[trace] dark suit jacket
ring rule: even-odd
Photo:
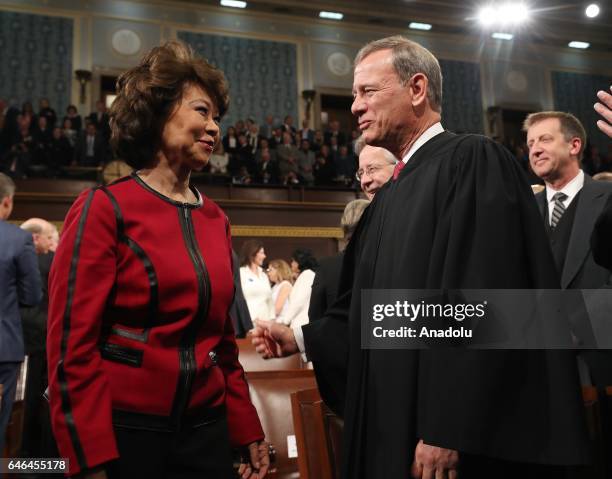
[[[585,174],[585,182],[579,196],[563,269],[560,276],[562,289],[574,290],[587,289],[597,289],[612,286],[612,272],[596,263],[594,259],[590,240],[596,222],[608,200],[612,195],[612,183],[594,181],[590,176]],[[601,320],[593,312],[605,313],[608,308],[607,304],[601,304],[593,310],[593,304],[586,302],[591,317],[584,315],[585,296],[580,294],[574,295],[565,295],[565,301],[573,331],[582,344],[588,344],[592,339],[601,341],[602,335],[607,336],[606,319]],[[609,350],[593,350],[583,351],[580,354],[588,366],[593,384],[607,386],[612,384],[612,356]],[[547,218],[546,191],[536,194],[538,205],[543,217]],[[604,339],[609,344],[610,340]]]
[[[253,325],[245,298],[242,290],[240,278],[240,264],[238,256],[234,250],[232,250],[232,265],[235,289],[233,302],[232,302],[229,313],[234,327],[236,337],[240,338],[244,338],[247,332],[253,328]]]
[[[42,282],[42,300],[37,306],[22,307],[20,311],[22,323],[25,352],[29,355],[39,352],[45,351],[47,315],[48,303],[48,278],[54,254],[50,253],[37,255],[38,265]]]
[[[590,239],[595,223],[608,199],[612,194],[612,184],[593,180],[590,176],[585,175],[585,182],[578,198],[578,203],[563,270],[561,274],[561,288],[566,289],[590,289],[599,288],[611,282],[611,272],[595,263],[590,244]],[[540,211],[543,217],[547,217],[546,192],[537,193],[536,197]]]
[[[334,302],[337,295],[343,258],[343,251],[334,256],[326,257],[320,260],[313,282],[308,314],[309,322],[315,321],[323,317],[325,312]]]
[[[606,205],[602,213],[596,223],[592,238],[591,239],[591,245],[596,263],[603,267],[612,270],[612,196],[610,196]]]
[[[35,305],[41,300],[42,290],[40,275],[33,243],[32,235],[16,226],[0,220],[0,362],[19,362],[23,360],[24,350],[21,321],[19,311],[19,305],[31,306]]]
[[[94,150],[93,163],[91,158],[87,158],[87,136],[85,132],[82,133],[77,140],[74,153],[76,162],[80,166],[98,166],[103,164],[107,159],[107,144],[104,138],[101,134],[97,133],[94,138]]]

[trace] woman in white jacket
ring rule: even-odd
[[[241,259],[240,278],[244,297],[246,301],[250,316],[253,321],[260,319],[269,320],[274,317],[272,302],[271,286],[267,275],[262,268],[263,263],[266,257],[264,248],[261,242],[253,240],[248,240],[243,245],[241,251]]]
[[[315,275],[315,271],[318,265],[317,261],[309,249],[297,249],[292,253],[291,264],[292,272],[297,276],[291,292],[289,296],[289,304],[286,312],[279,322],[292,327],[296,327],[309,323],[308,311],[313,282]]]

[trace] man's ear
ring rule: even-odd
[[[574,156],[578,156],[580,151],[582,147],[582,142],[580,138],[579,137],[575,137],[570,140],[570,154]]]
[[[409,84],[412,96],[412,102],[413,106],[420,106],[424,104],[427,99],[428,83],[428,79],[425,75],[421,73],[417,73],[411,77]]]

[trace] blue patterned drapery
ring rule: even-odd
[[[451,60],[439,60],[443,76],[443,92],[442,123],[446,129],[457,132],[476,133],[483,134],[483,112],[481,92],[480,67],[477,63]]]
[[[35,111],[38,111],[38,101],[44,97],[48,98],[60,119],[70,101],[71,91],[73,31],[73,20],[68,18],[0,11],[0,49],[2,59],[0,63],[0,96],[19,106],[25,101],[32,101]]]
[[[241,119],[253,118],[260,125],[268,113],[280,121],[288,114],[294,117],[294,125],[298,126],[297,112],[298,108],[296,47],[294,44],[197,33],[180,31],[177,37],[189,44],[201,55],[224,72],[228,80],[230,88],[230,108],[222,123],[223,132],[230,125]]]
[[[587,133],[588,138],[592,144],[598,147],[602,153],[606,153],[610,140],[596,127],[596,121],[600,118],[593,108],[594,103],[598,100],[595,93],[599,90],[609,91],[612,81],[612,77],[577,73],[552,71],[553,96],[555,109],[572,113],[581,121]]]

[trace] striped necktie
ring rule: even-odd
[[[392,180],[396,180],[399,175],[400,171],[402,170],[406,163],[400,160],[395,166],[394,169],[392,178],[394,179]]]
[[[561,219],[562,216],[566,209],[563,203],[568,197],[567,195],[561,192],[558,192],[553,195],[552,199],[554,200],[554,205],[551,217],[551,227],[555,228]]]

